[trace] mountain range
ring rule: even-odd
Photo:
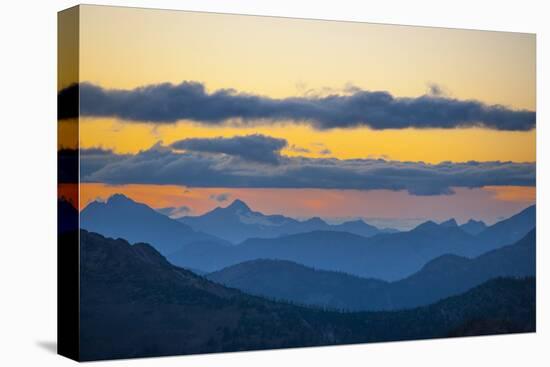
[[[260,213],[254,214],[243,201],[237,201],[225,208],[219,208],[199,218],[206,218],[215,223],[226,223],[229,229],[233,224],[232,219],[244,213],[248,221],[255,222],[246,215],[252,215],[256,224],[260,219],[281,224],[277,227],[300,228],[305,232],[271,238],[249,238],[237,245],[213,235],[211,231],[196,231],[192,226],[170,218],[145,205],[119,194],[111,197],[105,202],[92,202],[81,213],[81,228],[115,238],[120,237],[132,242],[149,242],[174,264],[202,272],[213,272],[232,265],[255,259],[275,259],[292,261],[312,268],[343,272],[367,278],[375,278],[387,281],[395,281],[411,275],[421,269],[428,261],[445,254],[474,257],[494,249],[516,242],[535,227],[535,207],[532,206],[505,220],[488,227],[475,235],[468,232],[451,220],[438,224],[432,221],[428,221],[407,232],[381,233],[368,237],[345,231],[336,231],[335,227],[342,229],[353,227],[353,223],[331,226],[330,230],[310,230],[326,223],[319,218],[301,222],[282,216],[265,216]],[[365,222],[358,227],[369,228]]]
[[[536,218],[536,208],[534,204],[516,215],[498,222],[479,233],[478,237],[481,243],[485,243],[485,246],[496,248],[501,243],[511,243],[522,237],[535,226]]]
[[[269,239],[249,239],[235,246],[221,246],[213,242],[191,243],[178,252],[171,254],[169,258],[174,264],[210,272],[220,270],[226,267],[254,259],[270,259],[287,260],[313,268],[347,273],[366,278],[375,278],[388,281],[395,281],[411,275],[419,270],[429,261],[444,254],[452,254],[467,257],[474,257],[497,248],[514,243],[524,236],[535,227],[534,205],[506,220],[507,235],[503,235],[500,222],[473,236],[457,226],[441,225],[429,220],[410,231],[388,234],[381,234],[367,238],[346,232],[326,231],[315,231]],[[495,233],[495,238],[491,237],[490,233]]]
[[[206,275],[208,279],[232,288],[236,288],[250,294],[258,295],[272,299],[289,301],[301,304],[348,310],[391,310],[415,307],[429,304],[450,296],[459,294],[490,279],[503,276],[514,277],[535,276],[536,265],[535,248],[535,229],[517,243],[491,251],[472,259],[451,255],[444,255],[430,261],[418,272],[402,280],[391,283],[375,279],[362,278],[343,273],[313,269],[290,261],[261,259],[244,262]]]
[[[184,223],[179,222],[159,213],[145,204],[138,203],[121,194],[115,194],[105,202],[94,201],[85,207],[80,214],[80,222],[81,228],[115,238],[123,238],[131,242],[143,242],[154,243],[156,249],[166,256],[181,249],[183,245],[194,242],[207,241],[223,246],[229,243],[212,235],[196,231]]]
[[[335,225],[328,224],[320,218],[316,217],[301,221],[281,215],[265,215],[259,212],[251,210],[245,202],[237,199],[227,206],[217,208],[200,216],[186,216],[178,218],[180,222],[184,223],[196,230],[206,232],[235,243],[239,243],[250,238],[273,238],[293,234],[315,231],[339,231],[351,233],[367,237],[382,233],[392,233],[398,230],[387,228],[381,229],[366,223],[360,219]]]
[[[471,219],[469,221],[461,225],[460,226],[461,229],[466,232],[473,235],[476,235],[484,231],[487,227],[487,225],[482,221],[478,221]]]
[[[191,272],[171,264],[152,246],[141,243],[131,245],[123,239],[114,240],[81,229],[80,236],[80,306],[80,360],[89,360],[281,348],[419,339],[466,335],[482,335],[507,332],[530,332],[535,330],[535,282],[533,278],[521,279],[493,279],[459,296],[446,299],[429,306],[402,311],[343,313],[271,301],[243,293],[212,282]]]

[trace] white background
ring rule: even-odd
[[[0,126],[0,196],[0,366],[35,366],[68,365],[75,363],[55,354],[56,324],[56,11],[78,4],[73,1],[24,1],[13,0],[2,2],[0,26]],[[270,352],[255,352],[103,362],[93,365],[180,366],[299,366],[303,365],[330,366],[398,365],[415,366],[537,366],[550,364],[550,345],[548,268],[549,264],[548,252],[548,195],[543,188],[548,186],[548,147],[543,142],[548,141],[549,67],[550,36],[548,14],[544,8],[545,1],[471,1],[467,0],[441,1],[406,0],[400,1],[309,1],[303,0],[239,1],[122,1],[95,1],[104,4],[312,18],[528,32],[537,32],[538,98],[537,102],[538,234],[538,333],[526,335],[470,338],[287,350]]]

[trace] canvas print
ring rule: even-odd
[[[59,353],[80,360],[92,360],[241,351],[531,332],[536,331],[536,175],[535,34],[530,34],[112,7],[85,5],[59,12],[58,158],[59,162]]]

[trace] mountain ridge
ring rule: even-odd
[[[220,270],[225,267],[246,261],[261,258],[288,260],[314,268],[348,273],[366,278],[376,278],[388,281],[393,281],[405,278],[421,269],[428,261],[445,254],[453,254],[471,258],[500,247],[515,243],[534,228],[535,223],[529,208],[505,220],[505,229],[512,232],[497,233],[496,239],[489,237],[493,231],[502,227],[501,222],[489,227],[478,235],[472,235],[455,226],[448,227],[439,225],[432,221],[428,221],[409,231],[389,234],[380,234],[368,238],[345,232],[330,231],[326,232],[318,231],[302,233],[274,238],[254,238],[248,239],[237,245],[229,247],[218,246],[214,243],[202,243],[202,246],[187,245],[180,251],[171,255],[170,259],[173,263],[209,272]],[[518,220],[519,226],[514,225]]]
[[[224,246],[226,242],[209,234],[195,231],[189,226],[172,219],[156,211],[145,204],[137,202],[121,194],[114,194],[104,202],[94,201],[87,205],[80,214],[80,220],[81,228],[107,236],[115,238],[120,237],[132,242],[145,242],[154,244],[157,250],[166,255],[177,251],[185,244],[193,242],[209,240]]]
[[[494,250],[472,259],[448,254],[435,258],[426,264],[417,272],[404,279],[390,283],[376,279],[359,277],[349,274],[333,272],[309,267],[285,260],[257,259],[234,265],[206,275],[208,279],[252,294],[304,304],[351,310],[386,310],[415,307],[433,303],[440,299],[461,293],[490,279],[501,276],[511,276],[515,277],[534,276],[536,268],[535,247],[535,231],[533,230],[522,239],[514,244]]]
[[[343,225],[331,227],[330,231],[316,230],[271,238],[249,238],[236,246],[209,233],[195,231],[192,227],[161,214],[144,204],[136,202],[118,193],[104,203],[92,202],[80,213],[81,227],[111,237],[122,237],[133,243],[140,242],[151,243],[175,264],[195,269],[200,272],[212,272],[242,262],[258,258],[266,258],[288,260],[316,268],[344,272],[364,277],[371,277],[392,281],[404,278],[417,271],[430,260],[446,253],[469,257],[474,257],[491,250],[515,242],[534,227],[534,206],[489,227],[477,235],[470,234],[455,225],[447,226],[428,221],[407,232],[383,233],[368,237],[355,234]],[[244,202],[236,201],[231,210],[238,212],[255,213],[250,211]],[[267,217],[270,221],[289,222],[287,217],[275,215]],[[231,221],[223,221],[233,230]],[[213,210],[209,215],[218,215],[219,211]],[[254,223],[256,217],[247,217]],[[267,218],[260,213],[262,220]]]
[[[487,225],[482,221],[477,221],[473,219],[469,219],[467,222],[459,226],[461,229],[470,234],[475,235],[476,235],[482,232],[486,229],[487,229]]]
[[[240,243],[251,238],[274,238],[282,236],[319,230],[325,230],[346,231],[368,237],[381,233],[395,232],[396,230],[387,228],[381,229],[371,225],[362,220],[347,221],[340,224],[329,224],[319,217],[313,217],[301,221],[278,214],[272,215],[266,215],[260,212],[252,210],[245,202],[236,198],[232,203],[224,207],[218,207],[200,216],[184,216],[176,219],[190,226],[196,230],[207,232],[235,243]]]

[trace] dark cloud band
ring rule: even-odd
[[[287,145],[286,140],[271,137],[258,134],[253,135],[239,136],[228,138],[190,138],[174,142],[171,146],[176,149],[199,152],[210,153],[219,153],[234,156],[249,161],[263,163],[275,164],[279,163],[280,154],[280,150]]]
[[[156,146],[135,155],[119,156],[111,152],[111,158],[106,159],[104,155],[81,155],[81,168],[83,181],[116,184],[172,184],[196,187],[275,188],[308,188],[372,190],[376,189],[405,190],[414,195],[432,195],[453,194],[452,187],[462,187],[473,188],[491,185],[508,185],[535,186],[535,163],[494,162],[477,162],[428,164],[420,162],[405,162],[370,159],[341,160],[332,158],[312,158],[280,156],[278,165],[254,163],[231,155],[213,153],[178,152],[166,147]],[[99,162],[104,162],[104,166],[98,167]]]
[[[414,98],[395,97],[385,91],[370,91],[355,89],[348,94],[319,97],[298,97],[278,99],[237,92],[231,89],[223,89],[209,93],[203,84],[195,82],[184,82],[177,85],[167,83],[151,85],[130,90],[107,89],[88,83],[73,86],[60,92],[58,96],[61,106],[64,98],[74,98],[75,91],[80,87],[80,112],[82,116],[113,117],[131,121],[154,123],[173,123],[179,120],[186,119],[212,125],[222,124],[231,121],[243,124],[253,124],[289,121],[310,124],[318,129],[344,128],[366,126],[376,129],[429,128],[451,128],[479,126],[497,130],[526,131],[535,128],[536,112],[526,110],[515,110],[499,105],[488,105],[476,100],[460,100],[445,97],[439,94],[426,95]],[[66,110],[59,118],[71,117]]]

